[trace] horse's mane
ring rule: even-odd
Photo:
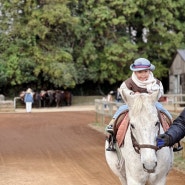
[[[143,101],[141,97],[142,96],[138,96],[135,100],[134,102],[131,110],[133,115],[137,115],[140,114],[141,111],[143,107]]]
[[[135,99],[132,106],[131,111],[132,116],[142,115],[140,114],[143,112],[144,112],[147,118],[147,115],[151,115],[155,113],[154,110],[155,107],[153,103],[149,100],[149,97],[146,93],[146,95],[144,94],[142,95],[140,95],[136,98]]]

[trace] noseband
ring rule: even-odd
[[[140,154],[140,149],[143,148],[148,148],[156,150],[155,151],[159,150],[159,148],[157,146],[148,144],[139,144],[135,138],[132,132],[132,129],[130,129],[132,142],[134,148],[137,153]],[[159,125],[158,136],[160,132],[160,124],[158,124]]]

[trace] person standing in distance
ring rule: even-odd
[[[33,100],[33,94],[31,88],[28,88],[26,92],[24,97],[24,101],[26,105],[26,112],[31,113]]]

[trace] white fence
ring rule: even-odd
[[[185,94],[166,94],[163,96],[164,98],[163,104],[168,105],[173,105],[173,109],[175,113],[176,111],[177,113],[178,107],[185,107]]]
[[[17,100],[18,100],[22,99],[19,97],[15,97],[14,100],[14,109],[16,109]]]
[[[100,117],[101,119],[100,123],[105,123],[105,119],[107,118],[111,119],[111,118],[119,107],[120,106],[125,103],[122,103],[114,101],[107,101],[100,99],[95,99],[95,103],[96,119],[97,123],[98,122]],[[170,107],[170,111],[175,112],[180,112],[185,106],[185,94],[166,94],[161,98],[161,102],[164,106],[169,107]]]
[[[113,101],[108,101],[99,99],[95,99],[95,104],[96,118],[96,122],[99,122],[99,118],[101,119],[100,123],[104,124],[105,123],[105,119],[107,116],[110,120],[111,118],[119,107],[120,106],[124,104],[124,103],[117,102]]]

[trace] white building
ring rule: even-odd
[[[185,49],[179,49],[178,48],[177,53],[173,61],[169,71],[169,93],[174,94],[185,94]]]

